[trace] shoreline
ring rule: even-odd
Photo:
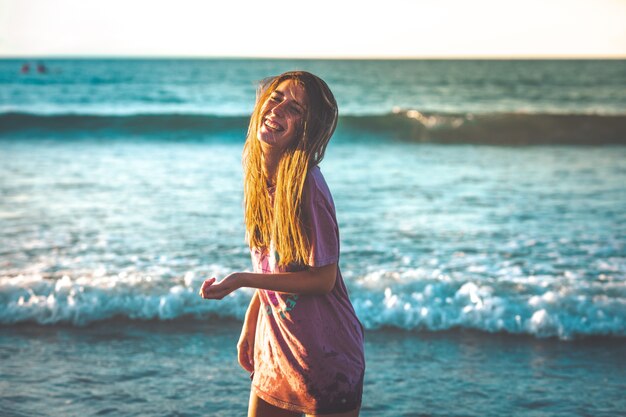
[[[107,328],[125,329],[129,328],[158,330],[173,333],[195,332],[211,329],[221,328],[225,331],[241,328],[242,321],[231,317],[220,317],[214,316],[201,319],[191,316],[183,316],[168,320],[156,319],[145,320],[139,319],[132,319],[122,316],[92,322],[79,326],[68,323],[59,323],[44,325],[31,321],[9,324],[0,324],[0,333],[7,329],[13,329],[18,332],[35,333],[45,333],[60,330],[93,332]],[[418,330],[406,330],[389,326],[384,326],[377,329],[365,329],[365,335],[376,335],[405,338],[440,339],[444,338],[461,341],[465,339],[478,339],[483,338],[496,340],[505,339],[513,339],[520,342],[529,343],[535,342],[546,343],[561,343],[575,345],[594,345],[598,344],[613,345],[623,345],[626,338],[621,336],[605,335],[584,335],[565,340],[554,335],[545,337],[539,337],[535,335],[526,333],[512,333],[504,330],[499,332],[491,332],[479,329],[459,327],[441,330],[422,329]]]

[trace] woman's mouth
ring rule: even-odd
[[[276,131],[276,132],[284,130],[284,128],[279,124],[266,118],[264,121],[264,125],[269,129],[272,131]]]

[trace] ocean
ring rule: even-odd
[[[626,61],[517,61],[449,60],[418,61],[187,59],[45,59],[46,72],[19,72],[24,60],[4,60],[0,62],[0,405],[3,415],[243,415],[250,385],[245,371],[237,372],[236,350],[239,328],[252,292],[245,288],[220,301],[201,300],[196,292],[204,279],[252,268],[243,230],[241,152],[258,80],[293,68],[311,71],[327,81],[339,103],[340,123],[320,166],[334,196],[341,237],[341,269],[355,309],[366,330],[366,375],[362,416],[625,415],[626,374],[622,364],[626,343]]]

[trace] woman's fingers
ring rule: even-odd
[[[222,298],[241,287],[238,273],[232,273],[219,282],[215,282],[216,278],[214,277],[204,282],[201,287],[200,292],[201,297],[207,299],[222,299]]]
[[[248,349],[247,355],[248,357],[248,361],[250,365],[251,369],[250,371],[254,370],[254,350],[253,346],[249,346]]]
[[[253,365],[251,363],[247,357],[245,353],[243,353],[239,358],[239,363],[245,371],[252,372],[254,369]]]
[[[204,281],[200,290],[204,292],[204,290],[212,285],[216,280],[216,279],[217,278],[213,277],[209,279]]]
[[[203,294],[205,299],[221,299],[233,291],[227,285],[223,285],[221,282],[210,286],[204,289]]]
[[[245,342],[239,346],[238,353],[238,362],[246,371],[251,372],[254,370],[253,362],[250,358],[249,347],[249,343]]]
[[[214,277],[204,281],[199,292],[200,296],[203,298],[207,297],[206,296],[206,292],[204,291],[208,288],[215,282],[216,278]]]

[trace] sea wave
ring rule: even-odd
[[[454,280],[448,277],[416,277],[422,273],[416,270],[400,273],[377,271],[350,281],[350,293],[357,315],[368,330],[389,327],[410,331],[417,330],[437,331],[458,328],[558,338],[568,340],[586,336],[605,336],[626,337],[626,282],[619,280],[608,282],[579,284],[566,290],[557,279],[538,277],[489,280]],[[137,274],[99,275],[52,278],[37,274],[0,277],[0,324],[37,323],[43,325],[66,324],[81,326],[94,322],[118,318],[136,320],[169,320],[185,317],[202,320],[212,317],[219,317],[242,320],[253,291],[243,288],[220,301],[201,300],[197,292],[204,278],[191,271],[177,279]],[[227,272],[216,266],[213,271],[219,276]],[[397,284],[389,284],[389,276],[396,277]]]
[[[563,144],[626,144],[626,115],[528,113],[491,113],[481,114],[465,113],[461,114],[421,112],[413,109],[395,109],[391,113],[376,115],[349,115],[340,117],[338,134],[342,139],[353,140],[372,134],[383,139],[441,143],[468,143],[502,145]],[[245,116],[229,116],[175,113],[160,114],[105,115],[61,114],[0,113],[0,137],[79,136],[105,136],[109,137],[136,135],[147,137],[179,137],[186,135],[196,138],[208,137],[220,133],[229,133],[239,137],[244,137],[250,119]]]

